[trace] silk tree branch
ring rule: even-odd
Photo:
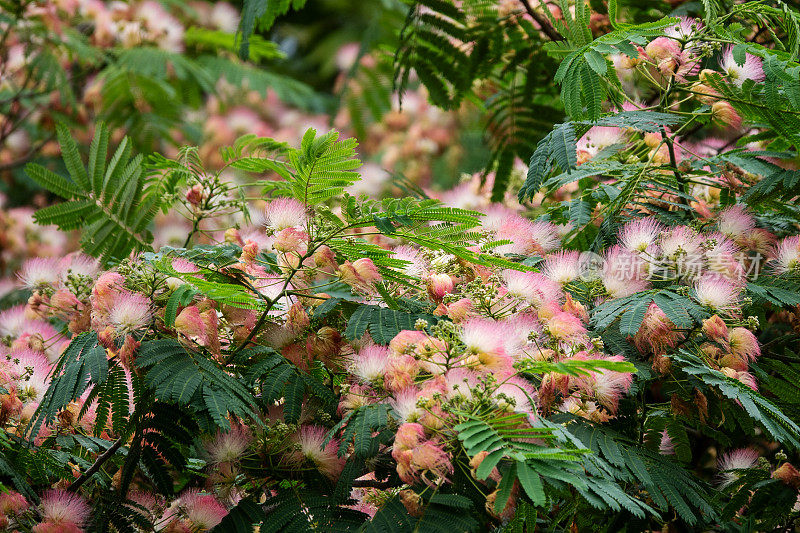
[[[539,25],[543,33],[552,41],[562,41],[566,39],[556,31],[548,19],[535,11],[528,0],[520,0],[526,11]]]
[[[85,472],[71,484],[69,485],[68,490],[72,492],[76,491],[98,471],[106,461],[113,457],[118,449],[125,443],[125,437],[121,437],[116,441],[104,452],[100,455],[86,472]]]

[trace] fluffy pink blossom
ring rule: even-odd
[[[483,229],[493,233],[497,240],[508,240],[512,243],[499,246],[495,250],[500,253],[513,253],[527,255],[543,255],[557,247],[560,241],[556,226],[548,222],[533,222],[508,209],[496,207],[487,211],[486,216],[483,221]]]
[[[718,214],[717,220],[719,231],[723,234],[733,238],[742,237],[755,227],[755,220],[753,216],[745,211],[744,207],[740,205],[735,205],[725,209]]]
[[[0,336],[7,336],[15,338],[21,335],[25,330],[29,328],[32,321],[26,316],[25,305],[19,305],[0,311]]]
[[[420,371],[420,363],[412,356],[407,354],[390,356],[384,374],[384,387],[389,390],[394,391],[405,389],[414,385],[414,379]]]
[[[502,380],[492,395],[497,399],[501,394],[513,400],[513,409],[515,412],[528,414],[534,411],[532,400],[535,401],[536,397],[536,391],[534,386],[527,380],[517,376],[512,376]]]
[[[583,380],[585,390],[596,398],[599,403],[605,407],[612,413],[616,413],[619,401],[623,394],[627,393],[630,389],[633,379],[633,374],[626,372],[618,372],[610,370],[602,370],[597,372],[592,372],[590,377]],[[626,361],[622,355],[601,357],[608,361],[617,362]],[[599,358],[597,355],[590,358]]]
[[[149,322],[152,316],[151,305],[149,298],[139,292],[122,291],[114,298],[114,302],[109,313],[109,322],[115,327],[118,332],[123,333],[131,332],[145,327]]]
[[[800,269],[800,236],[791,236],[784,239],[777,244],[772,251],[770,263],[772,270],[779,274],[795,271]]]
[[[56,285],[60,282],[62,270],[61,267],[61,261],[57,258],[48,258],[38,257],[29,259],[24,263],[19,273],[19,278],[25,287],[34,290]]]
[[[28,349],[24,349],[9,353],[11,367],[16,376],[23,377],[17,382],[16,389],[17,395],[24,404],[37,403],[41,401],[50,383],[51,364],[43,353]]]
[[[570,313],[559,311],[546,321],[547,330],[552,337],[560,340],[564,340],[585,334],[586,330],[580,318]]]
[[[675,455],[675,449],[674,444],[666,429],[661,432],[659,446],[659,453],[663,455]]]
[[[101,275],[95,283],[92,292],[91,300],[93,320],[96,318],[101,322],[105,322],[115,302],[117,296],[124,288],[124,280],[123,276],[116,272],[110,271]]]
[[[746,80],[752,80],[756,82],[760,82],[764,81],[765,77],[762,66],[762,59],[749,53],[745,54],[745,61],[743,65],[739,65],[733,57],[733,46],[728,46],[723,51],[720,66],[731,82],[737,86],[741,87]]]
[[[624,249],[635,252],[642,252],[646,251],[654,246],[665,229],[664,226],[652,217],[647,217],[634,220],[629,222],[624,225],[619,234],[619,240]]]
[[[562,285],[578,279],[583,273],[583,265],[581,259],[581,253],[577,251],[562,250],[550,254],[545,258],[542,269],[542,273],[551,280]]]
[[[367,345],[354,355],[352,360],[351,371],[354,375],[364,382],[369,383],[383,378],[383,376],[389,361],[389,349],[379,345]]]
[[[430,337],[426,332],[415,330],[402,330],[389,342],[389,350],[392,355],[399,355],[409,353],[413,353],[420,357],[424,357],[432,353],[443,351],[445,347],[444,341]]]
[[[430,486],[436,486],[446,481],[448,475],[452,474],[454,470],[449,454],[443,450],[442,446],[435,444],[431,441],[427,441],[412,449],[411,454],[410,469],[405,472],[405,477],[398,464],[398,472],[403,480],[408,483],[412,483],[418,479],[420,479]]]
[[[560,301],[563,297],[563,292],[559,284],[543,274],[536,272],[522,272],[514,270],[505,270],[502,275],[505,287],[510,295],[523,299],[535,307],[541,307],[547,303]]]
[[[646,55],[655,65],[662,76],[669,77],[673,75],[684,60],[680,44],[677,40],[667,37],[662,36],[655,39],[646,45],[645,50]]]
[[[155,521],[156,518],[161,511],[163,503],[155,494],[138,490],[133,490],[127,496],[130,501],[134,502],[137,506],[130,505],[131,510],[144,516],[151,521]]]
[[[728,279],[717,274],[709,273],[704,275],[695,283],[694,288],[697,300],[703,305],[720,312],[724,312],[729,314],[735,312],[739,305],[740,289],[735,283]]]
[[[420,278],[424,276],[429,269],[429,265],[419,250],[411,246],[403,245],[394,249],[392,257],[398,260],[407,261],[406,265],[400,267],[407,275]]]
[[[610,146],[617,144],[625,143],[627,135],[625,130],[617,127],[599,126],[593,126],[580,139],[577,144],[577,149],[585,152],[591,156],[595,155],[600,151]]]
[[[647,263],[636,254],[618,246],[614,246],[605,252],[601,281],[609,295],[616,298],[629,296],[637,292],[644,290],[648,287],[647,274]]]
[[[307,248],[308,236],[304,231],[292,227],[288,227],[279,231],[275,237],[272,246],[276,251],[284,253],[291,253],[304,254]]]
[[[321,426],[311,425],[306,425],[301,427],[297,437],[297,441],[300,447],[299,453],[302,458],[313,463],[322,474],[331,479],[337,479],[344,466],[345,459],[338,457],[339,442],[335,439],[331,439],[324,447],[323,444],[327,433],[327,429]]]
[[[701,256],[702,239],[696,231],[688,226],[676,226],[662,233],[660,239],[660,247],[662,252],[665,257],[675,260],[682,259],[687,262],[693,261]]]
[[[680,16],[678,24],[667,28],[664,31],[665,35],[678,39],[686,39],[696,35],[701,28],[705,27],[701,20],[684,16]]]
[[[538,221],[531,223],[528,229],[527,237],[526,241],[528,254],[533,254],[544,255],[554,249],[560,244],[560,240],[557,227],[553,224],[549,222]]]
[[[398,450],[408,450],[414,448],[425,439],[424,427],[418,423],[405,423],[400,426],[397,431],[395,437],[393,449]]]
[[[486,370],[497,371],[509,368],[513,363],[508,348],[514,348],[508,344],[513,338],[513,326],[509,323],[475,317],[465,322],[461,327],[460,338],[465,346],[467,355],[465,363],[470,366],[476,366]]]
[[[170,526],[180,532],[184,526],[187,531],[207,531],[219,524],[228,513],[227,509],[212,495],[194,489],[185,491],[176,499],[165,513],[161,521],[166,523],[168,530]]]
[[[301,203],[294,199],[288,198],[280,198],[270,202],[265,209],[265,225],[273,231],[278,232],[287,228],[298,228],[304,226],[307,221],[306,207]]]
[[[729,342],[729,347],[732,354],[741,359],[750,363],[755,361],[761,354],[760,346],[756,337],[750,330],[742,327],[737,327],[730,330],[728,338]]]
[[[728,486],[736,481],[740,475],[736,470],[743,470],[753,468],[756,464],[760,455],[756,450],[748,448],[740,448],[729,452],[723,455],[718,461],[717,466],[720,472],[720,485],[724,487]]]
[[[475,372],[463,367],[459,367],[450,370],[444,374],[445,383],[447,391],[446,397],[450,399],[459,398],[470,400],[473,396],[473,389],[478,385],[479,379],[479,375]]]
[[[742,117],[733,106],[733,105],[726,101],[720,100],[711,104],[711,115],[714,122],[722,127],[730,128],[735,130],[740,128],[742,124]]]
[[[53,308],[54,312],[67,313],[84,308],[82,302],[72,293],[67,288],[61,287],[50,297],[50,306]]]
[[[91,511],[90,507],[82,497],[74,493],[58,489],[53,489],[46,492],[42,497],[40,505],[40,511],[43,523],[61,526],[63,526],[65,531],[78,531],[84,527]]]
[[[199,267],[193,263],[183,258],[175,258],[171,260],[171,265],[174,270],[180,273],[192,273],[199,272]]]
[[[216,310],[212,308],[201,312],[197,306],[193,305],[184,308],[178,315],[175,320],[174,325],[176,331],[200,345],[205,347],[217,354],[220,347],[218,328],[218,319]]]
[[[22,494],[14,491],[0,493],[0,513],[7,515],[16,515],[28,508],[30,504]]]
[[[204,446],[213,464],[237,461],[241,459],[252,441],[252,436],[248,427],[240,424],[234,424],[229,431],[224,432],[220,430],[212,439],[205,441]]]
[[[97,259],[91,257],[84,254],[75,252],[67,255],[61,261],[61,266],[62,280],[65,280],[69,274],[94,279],[98,274],[100,270],[100,265]]]
[[[393,393],[389,401],[392,407],[395,412],[403,422],[416,422],[421,415],[417,406],[417,402],[421,396],[420,391],[415,387],[408,387]]]
[[[681,339],[685,338],[685,334],[677,330],[676,326],[654,302],[651,302],[645,314],[642,324],[633,339],[635,345],[642,353],[664,354],[670,348],[674,348]]]

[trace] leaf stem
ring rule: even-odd
[[[90,468],[71,484],[69,486],[67,490],[71,492],[75,492],[99,470],[105,462],[115,455],[116,451],[125,443],[125,437],[123,436],[118,439],[104,452],[97,458]]]

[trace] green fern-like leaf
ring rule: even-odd
[[[795,421],[786,416],[776,405],[757,392],[738,381],[730,378],[720,372],[709,367],[697,356],[682,349],[678,354],[673,355],[672,360],[682,363],[682,370],[688,374],[700,380],[705,384],[716,389],[728,399],[736,401],[751,419],[759,424],[777,441],[794,449],[800,448],[800,428]]]
[[[136,361],[137,367],[146,371],[145,382],[160,400],[187,406],[197,414],[207,417],[211,423],[225,430],[230,430],[229,414],[244,418],[259,420],[253,407],[258,403],[252,392],[238,380],[219,367],[217,363],[198,353],[188,351],[176,341],[171,339],[147,341],[141,345]]]
[[[241,37],[240,54],[243,59],[248,59],[250,52],[250,45],[252,37],[257,25],[266,30],[270,29],[278,17],[285,14],[291,9],[299,9],[303,7],[307,0],[244,0],[239,29]]]
[[[39,165],[31,163],[25,168],[28,175],[42,186],[64,198],[67,202],[40,210],[33,216],[40,224],[55,224],[65,230],[79,228],[83,230],[81,245],[85,252],[106,261],[117,260],[126,256],[134,249],[147,250],[152,237],[147,228],[154,216],[158,205],[155,199],[147,200],[143,198],[143,169],[141,156],[132,157],[128,138],[123,139],[110,161],[106,162],[109,134],[104,125],[100,124],[91,146],[88,168],[84,168],[76,144],[63,124],[58,126],[58,134],[64,160],[71,179],[59,176]]]
[[[415,329],[416,320],[426,320],[429,325],[433,325],[439,320],[435,316],[423,313],[410,313],[369,305],[362,305],[357,308],[351,316],[344,334],[349,339],[359,339],[368,331],[375,342],[379,344],[388,344],[400,331]]]
[[[96,333],[83,333],[74,338],[61,355],[52,372],[51,383],[30,422],[26,430],[31,439],[35,438],[43,424],[48,424],[52,422],[60,411],[64,409],[73,401],[80,397],[91,385],[103,384],[107,380],[109,368],[106,351],[98,342]]]

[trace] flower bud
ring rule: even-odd
[[[60,288],[54,293],[50,299],[50,305],[57,310],[61,312],[68,312],[82,308],[82,302],[73,294],[65,288]]]
[[[454,288],[454,283],[452,279],[448,274],[440,273],[434,273],[429,276],[427,282],[427,291],[432,300],[436,302],[441,302],[445,295],[451,293]]]
[[[417,493],[410,489],[403,489],[398,495],[401,502],[406,509],[409,515],[417,518],[422,516],[423,512],[422,505],[422,499]]]
[[[259,247],[257,243],[249,239],[248,239],[243,247],[243,250],[239,260],[243,263],[252,263],[258,255],[259,251]]]
[[[273,248],[277,251],[285,253],[293,252],[304,253],[306,249],[306,244],[308,240],[308,236],[303,231],[290,227],[282,230],[277,234],[273,243]]]
[[[710,318],[703,320],[702,332],[710,339],[720,344],[727,345],[729,333],[727,326],[723,320],[716,314]]]
[[[742,124],[742,118],[730,103],[726,101],[717,101],[711,106],[712,118],[719,125],[736,129],[740,128]]]
[[[795,490],[800,488],[800,472],[790,463],[786,462],[774,471],[771,477],[774,479],[778,479]]]
[[[368,258],[362,258],[351,263],[347,261],[339,267],[338,273],[341,280],[352,287],[367,292],[372,290],[375,283],[381,280],[381,276],[372,260]]]
[[[244,243],[241,237],[238,229],[234,228],[228,228],[224,233],[224,241],[228,243],[238,244],[243,247]]]
[[[202,185],[196,184],[187,191],[186,195],[186,199],[189,203],[197,208],[205,197]]]

